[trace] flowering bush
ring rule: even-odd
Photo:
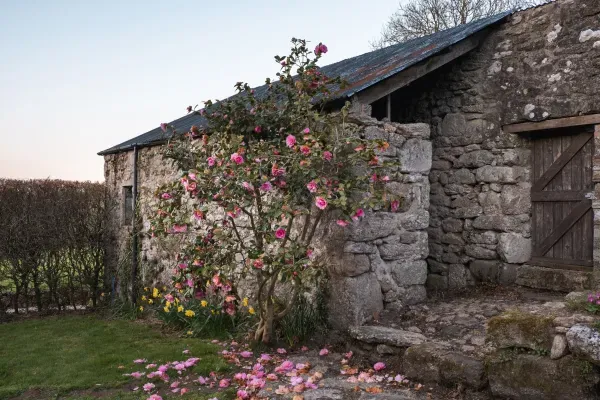
[[[587,301],[586,310],[592,313],[599,313],[600,311],[600,292],[596,292],[598,293],[592,293],[588,294]]]
[[[243,83],[236,83],[237,95],[219,103],[206,102],[203,110],[187,110],[205,116],[206,127],[192,126],[185,135],[175,135],[167,148],[167,154],[183,172],[181,178],[157,190],[158,208],[151,227],[153,235],[190,234],[193,242],[179,254],[174,283],[176,290],[188,299],[202,299],[220,289],[218,283],[252,275],[256,281],[253,299],[259,320],[255,339],[270,342],[273,336],[273,325],[289,313],[304,284],[321,271],[314,257],[313,236],[328,212],[342,228],[361,219],[367,209],[379,208],[398,209],[400,198],[391,197],[386,191],[391,163],[376,156],[390,145],[386,141],[366,140],[358,136],[347,123],[348,103],[337,113],[322,112],[333,89],[343,86],[342,79],[326,77],[316,65],[328,48],[320,43],[311,53],[305,40],[293,39],[291,53],[285,57],[274,57],[280,65],[276,83],[267,78],[266,85],[256,90]],[[288,284],[287,296],[283,300],[275,298],[276,288]],[[236,313],[234,300],[224,306],[226,313]],[[165,132],[173,128],[163,124]]]

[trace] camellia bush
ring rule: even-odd
[[[322,268],[314,257],[314,240],[320,224],[331,221],[342,227],[357,223],[369,209],[397,210],[401,200],[387,193],[386,186],[393,168],[376,154],[390,146],[386,141],[362,139],[347,121],[349,104],[334,113],[323,111],[333,92],[345,84],[341,79],[324,75],[316,64],[328,50],[321,42],[310,52],[305,40],[293,39],[291,53],[285,57],[274,57],[280,68],[275,81],[267,79],[265,86],[254,89],[243,83],[236,83],[237,95],[216,103],[208,101],[202,110],[187,109],[206,118],[206,126],[192,126],[187,134],[179,134],[163,123],[163,129],[174,133],[165,153],[182,172],[181,178],[157,190],[158,206],[151,228],[153,235],[189,234],[190,244],[178,254],[173,296],[199,300],[228,290],[218,298],[226,299],[233,284],[241,279],[254,278],[252,300],[259,320],[253,337],[266,343],[273,339],[274,325],[290,312],[299,294]],[[222,303],[220,311],[235,313],[242,300],[230,298]]]

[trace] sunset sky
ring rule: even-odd
[[[2,55],[0,66],[0,177],[21,178],[55,178],[73,180],[103,180],[103,159],[95,153],[154,128],[164,121],[170,121],[183,115],[187,106],[199,104],[204,100],[222,98],[232,94],[235,81],[248,81],[252,86],[262,84],[265,77],[274,75],[278,68],[272,59],[275,54],[287,54],[290,37],[304,38],[315,43],[324,42],[330,50],[321,62],[327,64],[370,51],[369,41],[377,37],[384,23],[399,5],[398,0],[360,1],[356,0],[250,1],[148,1],[0,0],[0,51]]]

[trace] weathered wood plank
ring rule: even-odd
[[[567,232],[560,240],[559,242],[562,248],[563,258],[567,259],[572,258],[573,244],[573,237],[572,232]],[[563,169],[561,174],[563,178],[563,190],[574,190],[572,184],[572,163],[567,163]],[[572,209],[577,204],[570,201],[562,202],[562,216],[561,221],[569,215]],[[563,151],[567,150],[570,146],[575,135],[566,135],[562,137]],[[575,199],[572,201],[579,201],[583,199]]]
[[[553,158],[553,162],[558,159],[563,152],[562,142],[563,136],[552,136]],[[555,177],[551,181],[549,185],[549,190],[554,194],[563,190],[563,177],[562,173],[557,173]],[[562,204],[553,203],[552,202],[553,218],[553,222],[557,222],[562,220],[562,215],[563,211]],[[554,257],[561,259],[563,258],[563,243],[561,237],[553,247],[552,252]]]
[[[552,268],[573,269],[571,270],[590,271],[593,266],[593,262],[589,260],[555,259],[555,258],[535,256],[531,258],[531,263],[536,265],[541,266]]]
[[[568,217],[564,219],[555,227],[550,235],[546,237],[537,249],[535,256],[542,256],[546,255],[555,243],[589,210],[591,209],[591,200],[582,200],[578,205],[573,208]]]
[[[538,202],[554,202],[577,201],[584,200],[589,192],[587,191],[568,191],[544,191],[531,193],[531,200]],[[560,209],[562,214],[562,204],[560,204],[561,208]]]
[[[600,124],[600,114],[591,114],[591,115],[554,119],[538,122],[531,122],[512,124],[503,126],[503,131],[506,133],[520,133],[562,128],[577,126]]]
[[[582,134],[574,138],[571,144],[560,156],[556,161],[549,165],[545,162],[544,164],[545,168],[542,177],[537,180],[532,187],[532,191],[536,192],[544,189],[548,184],[586,143],[592,138],[592,134]]]

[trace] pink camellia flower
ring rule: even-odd
[[[188,349],[186,349],[182,351],[182,354],[189,354],[190,352],[190,350]],[[166,295],[165,298],[166,300]]]
[[[272,175],[275,176],[282,176],[285,174],[285,170],[284,168],[280,168],[276,165],[278,164],[273,164],[271,171]]]
[[[380,179],[385,182],[389,182],[390,181],[390,177],[387,175],[384,176]]]
[[[194,287],[194,284],[192,279],[187,279],[186,282],[187,286],[190,287]]]
[[[322,54],[323,54],[327,53],[328,49],[327,46],[321,43],[319,43],[315,48],[314,52],[315,54],[315,55],[319,56]]]
[[[277,375],[272,373],[271,374],[267,374],[266,376],[267,380],[274,381],[278,379]]]
[[[245,189],[249,191],[253,191],[254,189],[253,185],[251,183],[247,182],[243,182],[242,185]]]
[[[187,388],[181,388],[180,393],[182,395],[183,395],[189,391],[189,389]]]
[[[328,204],[326,200],[322,197],[318,196],[317,198],[316,196],[315,204],[319,209],[323,210],[326,208]]]
[[[193,214],[193,216],[196,220],[200,220],[204,219],[204,213],[200,210],[195,210]]]
[[[301,351],[305,352],[309,350],[310,349],[306,346],[302,346],[301,349]]]
[[[308,258],[312,258],[314,251],[314,250],[309,248],[309,250],[308,248],[306,254]]]
[[[152,363],[147,365],[146,364],[146,369],[152,369],[156,367],[156,364]]]
[[[173,225],[172,230],[173,233],[185,233],[187,230],[187,225]]]
[[[262,269],[264,265],[263,261],[261,259],[257,259],[253,261],[253,266],[258,269]]]
[[[249,395],[247,391],[241,389],[239,390],[238,390],[236,394],[237,398],[242,399],[248,399],[249,397]]]
[[[263,354],[265,353],[261,354],[260,360],[265,361],[270,361],[272,359],[270,355],[268,354]]]
[[[344,227],[348,225],[348,222],[344,220],[338,219],[336,222],[337,225]]]
[[[277,239],[281,239],[285,238],[286,234],[286,230],[282,228],[280,228],[276,230],[275,235]]]
[[[243,156],[239,154],[236,152],[237,153],[233,153],[230,158],[231,158],[232,161],[239,165],[243,163],[244,161],[244,160]]]
[[[179,381],[175,381],[171,383],[170,387],[173,388],[177,388],[179,386],[180,382]]]
[[[377,362],[373,367],[375,371],[380,371],[386,368],[386,365],[382,362]]]
[[[398,200],[393,200],[391,203],[391,208],[392,212],[396,212],[399,208],[400,203],[399,202]]]
[[[293,148],[296,143],[296,139],[295,136],[292,135],[288,135],[286,138],[286,143],[287,147],[292,148]]]
[[[141,372],[133,372],[129,375],[132,377],[136,379],[142,378],[141,377],[145,374]]]
[[[162,373],[166,372],[168,369],[169,368],[168,365],[162,365],[158,367],[158,371]]]
[[[169,193],[162,193],[161,196],[162,199],[167,200],[168,200],[172,198],[172,195]]]
[[[354,352],[350,351],[346,353],[345,352],[344,356],[346,359],[350,359],[353,355],[353,353]]]
[[[257,126],[254,128],[254,132],[257,133],[261,133],[262,131],[262,130],[261,126]]]
[[[310,147],[306,145],[302,145],[300,148],[300,150],[303,155],[307,155],[310,154]]]
[[[222,388],[226,388],[230,386],[230,380],[228,379],[221,379],[219,382],[219,387]]]
[[[137,359],[133,361],[133,363],[138,364],[146,363],[148,361],[145,359]]]
[[[314,193],[317,191],[317,183],[313,180],[306,185],[307,189],[308,187],[309,192]]]
[[[285,354],[288,352],[283,348],[278,348],[277,351],[277,353],[281,354]]]
[[[353,217],[354,220],[358,220],[360,218],[364,217],[364,210],[362,209],[357,209]]]
[[[260,190],[266,192],[272,190],[272,185],[269,181],[266,181],[260,186]]]
[[[209,167],[211,167],[215,165],[216,161],[215,157],[211,156],[209,158],[208,156],[207,163]]]
[[[197,183],[195,182],[189,182],[187,185],[186,190],[190,192],[192,192],[196,190],[197,188]]]
[[[320,350],[319,355],[322,356],[328,355],[329,353],[328,349],[324,348]]]
[[[152,394],[147,400],[163,400],[163,399],[160,395],[156,394]]]
[[[331,160],[333,156],[333,154],[332,153],[328,151],[324,151],[323,154],[323,158],[328,161],[332,161]]]
[[[161,122],[160,127],[163,132],[166,132],[167,128],[167,123],[162,123]]]
[[[300,376],[294,376],[290,378],[290,381],[291,385],[295,386],[300,384],[303,383],[304,379]]]
[[[148,392],[155,388],[155,385],[152,383],[147,383],[143,385],[143,390],[147,392]]]
[[[179,269],[182,270],[186,269],[188,266],[188,264],[186,263],[179,263],[178,266]]]
[[[253,356],[253,353],[249,351],[242,351],[240,354],[241,357],[245,358],[249,358]]]
[[[207,384],[208,380],[209,379],[201,376],[200,375],[196,381],[197,382],[202,385],[203,385]]]
[[[187,108],[187,111],[188,113],[192,111],[192,107],[190,104]]]
[[[282,364],[275,368],[275,372],[287,372],[291,371],[294,367],[294,363],[291,361],[287,360],[283,362],[282,363]]]
[[[304,134],[308,134],[310,133],[310,129],[308,127],[306,128],[302,131]]]

